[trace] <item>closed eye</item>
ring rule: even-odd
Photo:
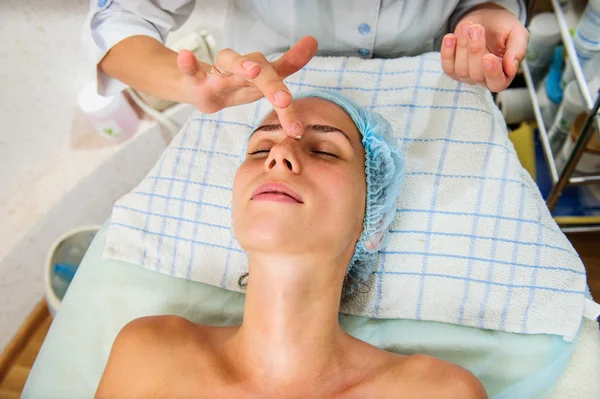
[[[269,149],[265,149],[263,150],[258,150],[253,152],[249,152],[248,155],[255,155],[263,153],[267,153],[267,155],[270,151]]]
[[[340,157],[335,154],[323,151],[316,151],[316,150],[312,153],[328,156],[339,159],[339,158]]]
[[[317,154],[324,155],[336,158],[338,158],[340,157],[335,154],[324,151],[320,151],[314,150],[313,153]],[[265,150],[259,150],[252,152],[248,153],[248,155],[255,155],[263,153],[268,153],[271,151],[267,149],[263,149]]]

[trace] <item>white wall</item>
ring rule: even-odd
[[[54,155],[68,151],[71,146],[71,129],[76,103],[76,94],[86,81],[92,78],[93,71],[79,40],[83,18],[88,8],[87,0],[52,0],[48,1],[32,0],[2,0],[0,4],[0,98],[2,102],[0,109],[0,183],[0,209],[8,203],[10,199],[23,183],[36,177]]]
[[[164,143],[154,127],[135,140],[122,146],[111,145],[98,136],[76,107],[77,93],[84,84],[93,78],[95,66],[87,59],[87,54],[80,43],[80,32],[90,5],[87,0],[0,0],[0,350],[6,344],[30,311],[43,296],[43,262],[52,241],[69,229],[89,223],[102,223],[109,215],[113,202],[139,182],[161,153]],[[200,27],[220,38],[227,1],[200,0],[190,21],[170,38],[170,42]]]
[[[0,0],[0,98],[2,102],[0,109],[0,210],[4,209],[24,182],[43,177],[44,171],[56,155],[68,152],[80,144],[82,132],[78,132],[76,99],[78,90],[94,76],[94,67],[80,43],[80,34],[89,6],[88,0]],[[194,14],[186,24],[169,38],[169,42],[200,26],[214,33],[220,38],[227,1],[216,1],[199,0]]]

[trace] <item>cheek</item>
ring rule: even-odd
[[[364,173],[356,170],[337,168],[320,168],[320,172],[315,172],[315,176],[319,176],[319,181],[326,196],[325,203],[330,204],[327,208],[326,212],[336,215],[337,220],[339,217],[340,222],[347,223],[351,221],[361,226],[364,218],[365,209],[366,183]]]
[[[248,165],[244,163],[238,169],[234,177],[232,195],[232,209],[234,221],[236,216],[240,212],[236,212],[236,208],[240,206],[246,193],[247,188],[252,176],[252,170]]]

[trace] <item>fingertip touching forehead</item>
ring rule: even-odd
[[[338,105],[331,101],[313,96],[305,96],[295,100],[295,108],[299,118],[303,123],[304,133],[339,133],[343,135],[353,147],[361,147],[361,141],[362,137],[356,125],[348,113]],[[250,138],[259,132],[281,131],[282,127],[276,112],[272,110],[265,116],[253,131]]]

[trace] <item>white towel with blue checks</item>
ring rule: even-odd
[[[502,117],[486,89],[452,81],[442,73],[438,52],[417,57],[385,60],[319,56],[286,81],[293,93],[319,88],[337,90],[382,114],[390,121],[407,161],[406,183],[398,203],[397,216],[392,225],[389,245],[381,254],[380,263],[368,283],[370,290],[357,296],[342,308],[342,312],[380,318],[401,318],[436,321],[511,332],[556,334],[572,341],[582,321],[586,288],[585,270],[580,259],[547,210],[535,183],[520,165]],[[253,104],[227,109],[212,115],[195,114],[168,147],[148,176],[132,191],[114,205],[104,256],[136,264],[166,274],[239,291],[238,279],[247,269],[247,259],[231,232],[231,201],[233,176],[242,159],[247,136],[271,107],[264,99]]]

